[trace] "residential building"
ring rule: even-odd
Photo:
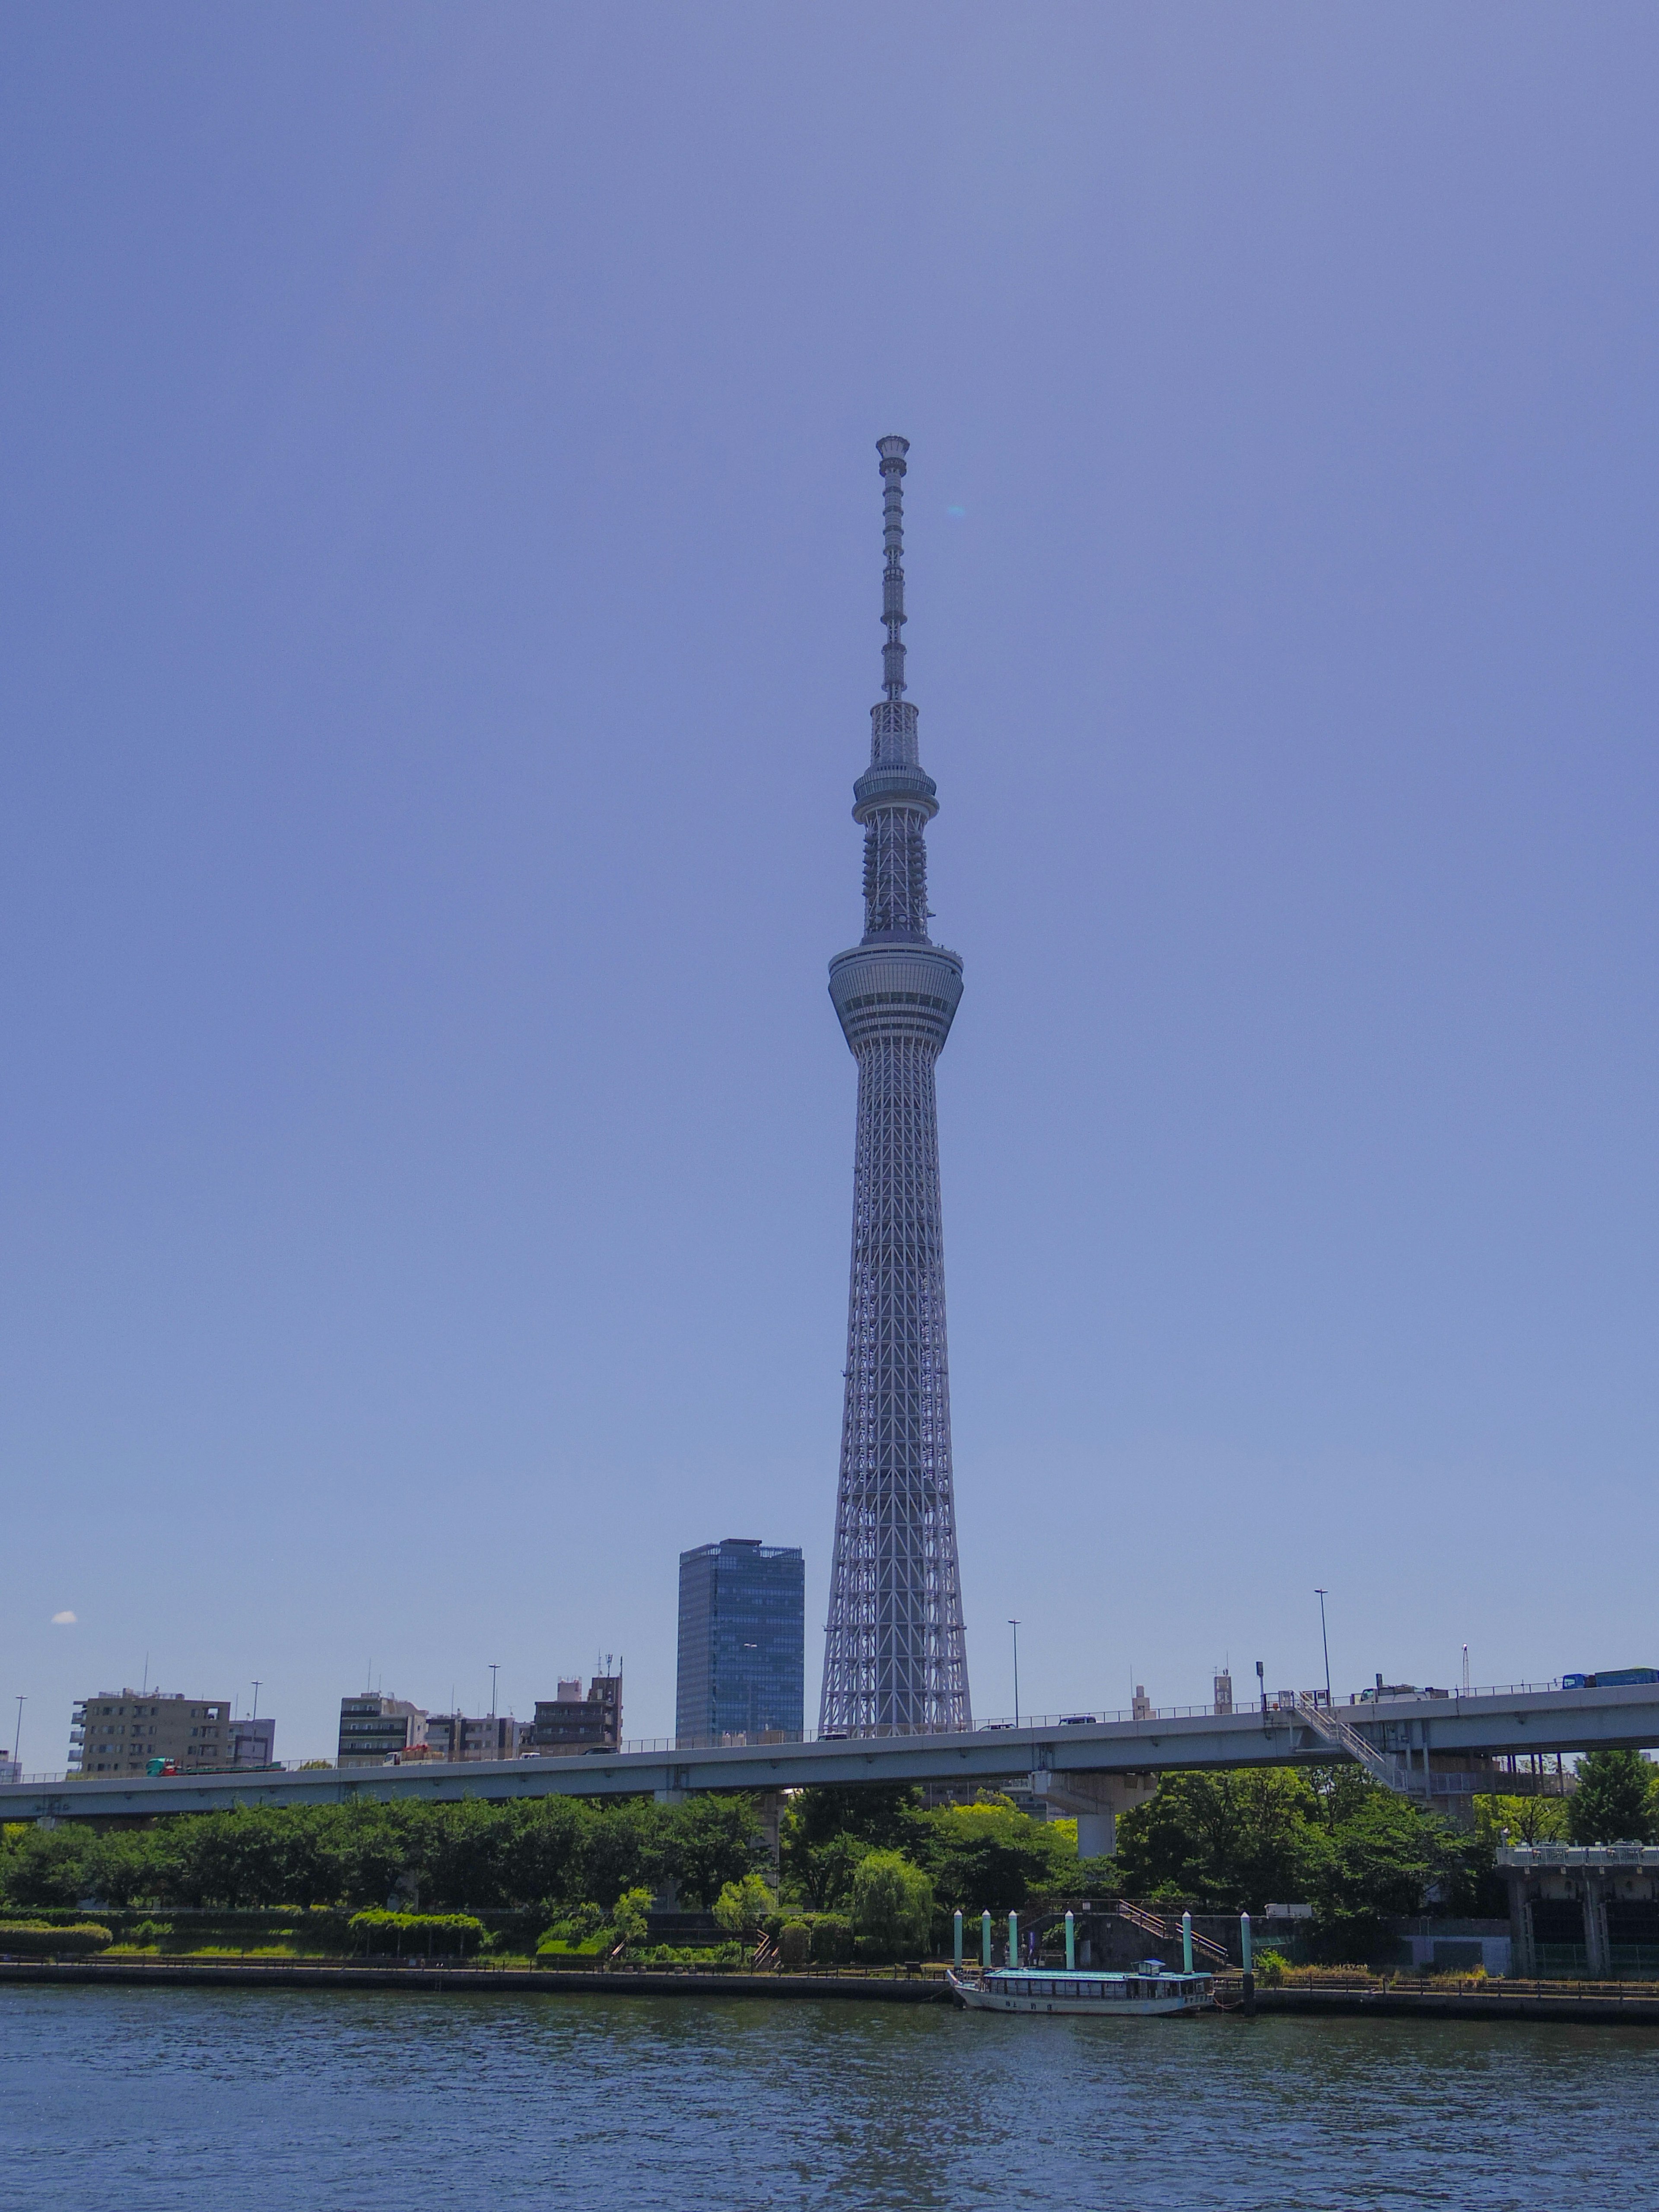
[[[274,1740],[275,1728],[274,1716],[233,1720],[230,1725],[230,1764],[234,1765],[266,1767],[275,1764]]]
[[[70,1774],[144,1775],[152,1761],[169,1761],[180,1771],[223,1766],[230,1762],[230,1700],[192,1699],[182,1694],[125,1688],[77,1700],[73,1710],[69,1764]]]
[[[426,1741],[433,1757],[458,1761],[507,1760],[518,1755],[521,1724],[510,1716],[469,1717],[458,1713],[428,1716]]]
[[[580,1678],[560,1679],[555,1699],[537,1700],[528,1751],[538,1756],[557,1756],[592,1750],[614,1750],[621,1747],[622,1677],[619,1673],[593,1676],[584,1698]]]
[[[799,1547],[767,1547],[758,1540],[726,1539],[680,1554],[676,1735],[682,1747],[802,1735],[804,1723],[804,1559]]]
[[[377,1765],[426,1746],[428,1717],[424,1710],[397,1698],[366,1692],[342,1698],[337,1763],[341,1767]]]

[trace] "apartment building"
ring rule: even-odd
[[[621,1741],[622,1676],[618,1674],[594,1676],[584,1698],[580,1677],[558,1680],[556,1698],[537,1701],[530,1741],[524,1748],[534,1755],[553,1756],[618,1748]]]
[[[183,1694],[125,1689],[76,1700],[73,1709],[69,1761],[70,1775],[143,1775],[154,1761],[171,1762],[180,1772],[228,1765],[233,1758],[229,1699],[191,1699]]]
[[[341,1767],[378,1765],[416,1750],[426,1753],[428,1718],[425,1710],[394,1697],[368,1692],[342,1698],[337,1764]]]
[[[524,1725],[510,1716],[470,1717],[458,1713],[428,1715],[425,1737],[429,1753],[436,1759],[455,1761],[508,1760],[517,1757]]]

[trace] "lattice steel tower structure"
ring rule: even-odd
[[[820,1727],[858,1735],[964,1730],[972,1727],[954,1511],[934,1069],[963,992],[961,958],[929,941],[924,830],[938,810],[935,785],[918,764],[917,708],[904,700],[902,491],[908,441],[895,435],[877,442],[884,487],[884,699],[873,708],[871,765],[855,784],[854,817],[865,829],[863,941],[830,962],[830,995],[859,1069],[854,1216],[842,1441]]]

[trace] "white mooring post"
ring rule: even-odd
[[[953,1915],[953,1934],[954,1963],[957,1969],[960,1970],[963,1964],[963,1914],[958,1908]]]
[[[1075,1927],[1073,1912],[1068,1909],[1065,1916],[1066,1964],[1068,1972],[1075,1971],[1076,1962]]]
[[[981,1967],[988,1972],[991,1969],[993,1962],[993,1924],[991,1913],[987,1909],[981,1915]]]
[[[1184,1911],[1182,1918],[1182,1958],[1184,1973],[1190,1974],[1194,1972],[1193,1959],[1192,1918],[1190,1911]]]

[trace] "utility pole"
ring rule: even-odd
[[[1012,1632],[1013,1664],[1014,1721],[1017,1728],[1019,1722],[1019,1698],[1018,1658],[1018,1628],[1020,1624],[1018,1620],[1011,1619],[1009,1624]]]
[[[1321,1587],[1316,1592],[1320,1602],[1322,1629],[1322,1642],[1324,1656],[1328,1710],[1332,1703],[1331,1681],[1328,1638],[1326,1629],[1326,1614],[1325,1600],[1328,1591]]]

